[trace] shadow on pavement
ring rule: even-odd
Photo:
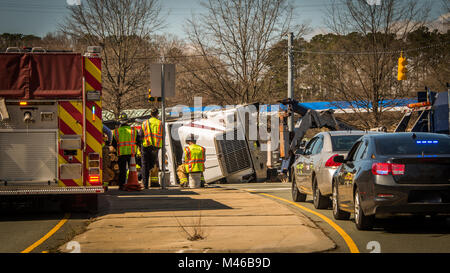
[[[382,231],[386,233],[411,234],[450,234],[450,217],[445,215],[439,215],[434,217],[410,216],[401,216],[389,217],[377,219],[374,226],[374,230]]]
[[[47,220],[59,220],[63,218],[66,213],[70,213],[70,219],[90,219],[95,215],[86,211],[76,209],[68,211],[63,209],[61,205],[61,201],[62,199],[57,196],[47,196],[43,195],[41,196],[26,196],[18,198],[12,198],[2,199],[0,202],[0,222],[15,221],[24,221]]]
[[[167,190],[153,189],[136,192],[129,192],[114,190],[110,190],[99,198],[99,213],[95,216],[100,216],[113,213],[140,212],[171,211],[202,210],[209,210],[232,209],[232,208],[212,199],[195,199],[190,196],[198,196],[199,194],[195,192],[187,190],[171,189]]]

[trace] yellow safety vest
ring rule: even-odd
[[[153,117],[143,122],[142,127],[144,134],[143,146],[145,147],[152,146],[159,148],[163,147],[162,146],[162,125],[161,121],[154,117]]]
[[[206,157],[205,156],[205,148],[199,145],[193,144],[191,144],[191,145],[185,148],[185,156],[184,158],[186,167],[186,171],[187,173],[196,172],[203,172],[205,168],[204,165]]]
[[[131,128],[130,126],[126,125],[127,126],[122,126],[117,129],[114,130],[114,137],[116,140],[118,149],[117,150],[119,156],[122,155],[127,155],[136,154],[136,139],[137,133],[135,128]]]

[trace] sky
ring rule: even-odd
[[[67,13],[67,5],[85,0],[0,0],[0,33],[15,33],[30,34],[42,37],[49,33],[57,30],[57,25],[62,22]],[[163,33],[170,33],[184,39],[183,25],[186,19],[191,17],[192,13],[198,13],[204,11],[197,0],[161,0],[164,13],[170,12],[166,21],[167,25]],[[294,17],[296,23],[309,23],[310,27],[316,30],[315,33],[320,29],[325,27],[323,22],[324,14],[324,10],[329,6],[330,0],[290,0],[296,6]],[[441,13],[441,4],[440,0],[430,0],[433,4],[432,14],[430,19],[435,20]]]

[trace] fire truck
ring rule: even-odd
[[[64,204],[71,203],[76,207],[81,206],[96,211],[98,195],[104,192],[102,184],[102,155],[103,135],[102,131],[101,66],[100,47],[89,47],[86,54],[67,52],[50,52],[38,47],[28,50],[16,48],[8,48],[5,53],[0,54],[0,201],[14,197],[28,198],[42,196],[50,197],[61,196]]]

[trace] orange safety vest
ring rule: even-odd
[[[191,144],[191,145],[185,148],[185,158],[186,171],[187,173],[196,172],[203,172],[205,168],[204,165],[206,157],[205,156],[205,148],[199,145],[193,144]]]
[[[162,146],[162,122],[156,118],[154,117],[153,117],[143,122],[142,127],[144,134],[143,146],[145,147],[152,146],[159,148],[163,147]]]

